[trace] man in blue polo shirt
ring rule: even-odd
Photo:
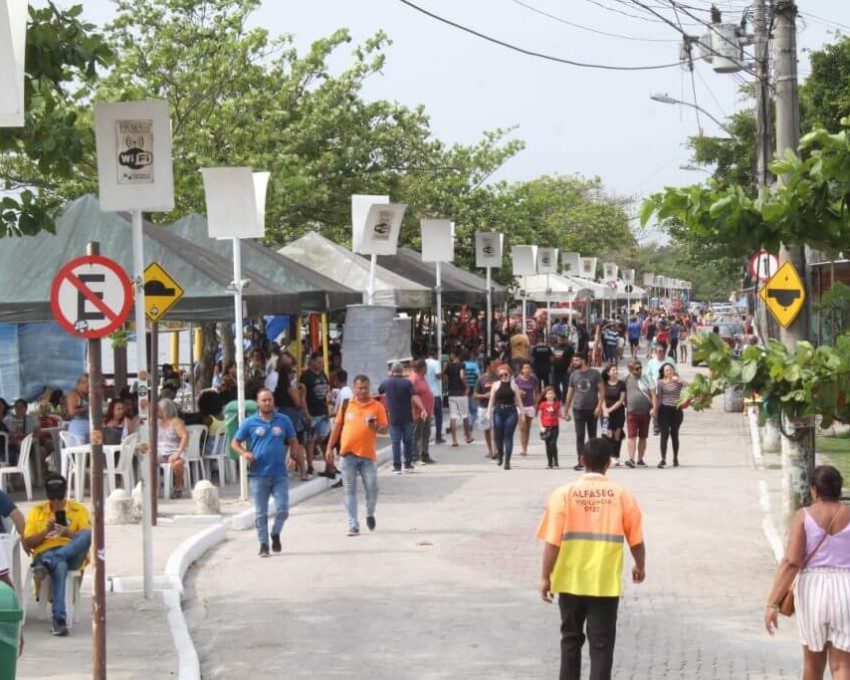
[[[276,412],[272,390],[262,389],[257,394],[258,413],[246,419],[238,429],[231,443],[233,449],[248,461],[249,482],[255,505],[255,520],[260,546],[259,557],[269,557],[268,505],[270,496],[275,498],[275,515],[271,535],[273,552],[281,552],[280,532],[288,516],[289,496],[289,482],[286,462],[287,446],[292,447],[294,458],[300,459],[301,450],[291,421],[287,416]]]

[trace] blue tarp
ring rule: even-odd
[[[0,324],[0,396],[10,402],[20,396],[32,402],[49,386],[67,391],[74,387],[77,379],[85,368],[85,342],[73,337],[54,323],[27,323],[23,324]]]

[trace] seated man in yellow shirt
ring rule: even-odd
[[[24,546],[34,555],[33,570],[39,579],[50,575],[52,595],[53,634],[59,636],[68,635],[65,595],[66,578],[68,571],[79,570],[87,561],[91,540],[91,523],[88,509],[82,504],[66,499],[67,481],[60,474],[47,475],[45,483],[47,501],[35,505],[28,513],[24,534]]]

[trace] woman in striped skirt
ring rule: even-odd
[[[850,680],[850,509],[840,504],[843,480],[838,470],[831,466],[819,466],[814,471],[812,481],[813,505],[798,511],[791,526],[787,550],[778,570],[768,601],[765,617],[766,628],[771,635],[777,626],[779,604],[789,589],[793,587],[796,615],[804,657],[804,680],[821,680],[828,664],[834,680]]]

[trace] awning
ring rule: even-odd
[[[120,214],[101,212],[96,196],[87,195],[70,203],[57,221],[55,235],[44,231],[32,236],[4,239],[0,248],[0,322],[16,323],[54,320],[48,299],[52,280],[64,264],[78,256],[84,255],[88,241],[99,241],[101,254],[116,261],[130,274],[133,270],[131,226]],[[157,261],[184,290],[184,297],[166,314],[166,321],[204,321],[233,319],[233,295],[227,290],[232,278],[232,264],[217,255],[150,224],[144,224],[145,265]],[[244,298],[250,315],[301,311],[301,302],[297,291],[284,289],[247,268],[242,275],[250,282]]]
[[[335,243],[315,232],[311,231],[278,251],[312,270],[332,279],[351,289],[362,291],[364,301],[370,273],[370,262],[340,245]],[[376,269],[375,284],[375,303],[409,309],[420,309],[430,307],[433,294],[431,290],[378,265]]]
[[[362,302],[362,294],[343,285],[309,268],[253,239],[241,239],[243,267],[262,275],[279,286],[297,292],[303,310],[320,312],[342,309],[349,304],[358,304]],[[213,239],[208,236],[207,220],[202,216],[193,215],[181,219],[162,229],[218,255],[228,261],[232,261],[232,241]]]
[[[486,301],[486,279],[463,269],[452,263],[441,263],[442,303],[448,305],[484,305]],[[377,258],[378,264],[388,270],[433,290],[436,286],[436,264],[431,262],[423,262],[421,254],[409,248],[399,248],[397,254],[392,256],[381,256]],[[504,286],[491,282],[493,292],[492,297],[493,304],[501,304],[507,298],[507,291]]]
[[[588,287],[577,283],[569,278],[558,274],[537,274],[523,277],[517,277],[515,281],[517,286],[525,289],[527,298],[537,302],[545,302],[549,301],[554,304],[562,301],[571,302],[580,298],[592,297],[593,293]],[[548,295],[546,290],[550,291]]]

